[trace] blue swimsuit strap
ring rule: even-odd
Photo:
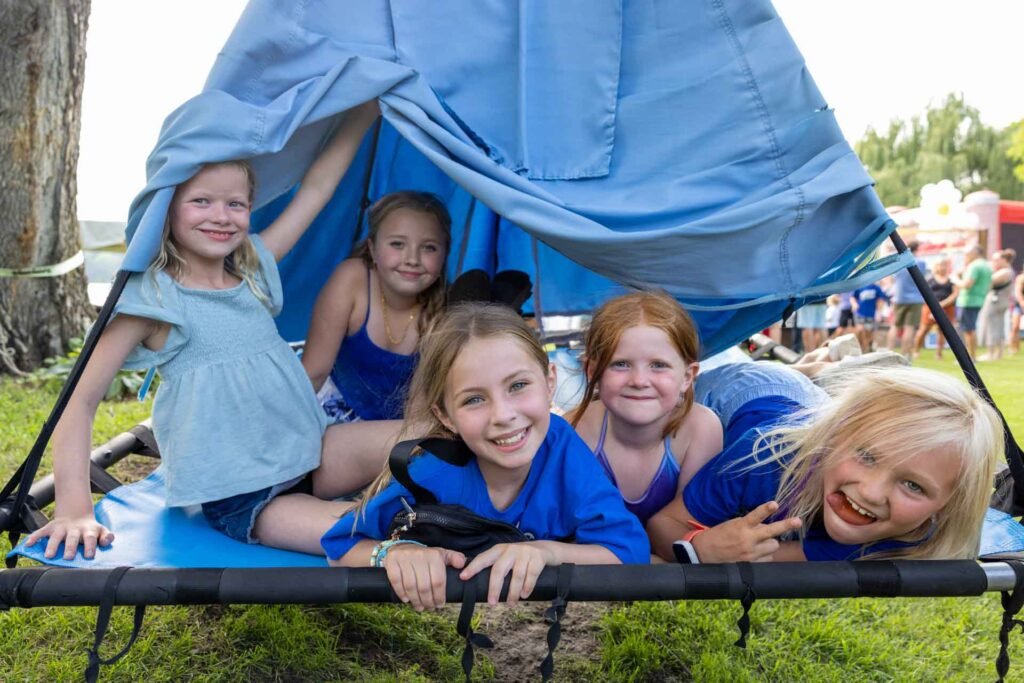
[[[667,468],[675,469],[673,476],[678,476],[680,469],[671,450],[671,437],[667,436],[664,440],[664,454],[659,468],[654,475],[642,495],[637,499],[631,500],[623,496],[624,501],[634,504],[643,502],[650,493]],[[617,489],[618,485],[614,472],[604,451],[604,446],[608,425],[608,412],[606,408],[602,421],[602,426],[599,438],[594,450],[595,456]]]

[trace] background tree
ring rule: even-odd
[[[0,268],[21,268],[61,263],[79,252],[80,240],[76,212],[76,176],[87,23],[91,0],[0,0]],[[83,267],[62,276],[42,278],[0,277],[0,372],[16,372],[36,367],[43,358],[63,353],[69,339],[82,334],[90,315]]]
[[[1011,126],[1010,137],[1010,143],[1008,151],[1008,156],[1015,162],[1014,173],[1016,178],[1024,184],[1024,118]]]
[[[995,129],[981,122],[978,110],[966,104],[962,96],[950,94],[942,103],[928,108],[923,116],[916,116],[907,121],[895,118],[884,133],[870,128],[854,148],[876,181],[876,189],[885,205],[917,206],[921,188],[926,184],[949,178],[964,194],[983,189],[989,189],[1008,199],[1024,199],[1024,177],[1014,176],[1014,162],[1009,155],[1016,126]]]

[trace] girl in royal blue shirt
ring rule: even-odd
[[[940,373],[914,368],[852,371],[830,400],[794,370],[776,364],[742,363],[723,366],[705,376],[711,390],[697,390],[698,398],[717,411],[726,427],[725,449],[697,473],[678,498],[647,525],[656,554],[673,560],[673,542],[685,539],[699,562],[754,561],[844,560],[868,557],[901,557],[913,559],[976,558],[995,465],[1003,450],[1002,426],[997,413],[964,382]]]
[[[508,602],[529,596],[543,567],[568,562],[580,564],[648,563],[650,546],[637,518],[626,510],[620,496],[587,447],[564,420],[548,412],[555,382],[545,352],[521,318],[511,308],[467,303],[445,314],[423,339],[420,362],[413,377],[405,417],[410,432],[422,435],[425,424],[431,436],[459,437],[477,457],[464,467],[451,466],[427,454],[411,462],[410,476],[444,503],[460,504],[480,515],[515,525],[536,540],[497,545],[469,561],[460,553],[404,540],[385,540],[388,526],[405,501],[412,504],[414,497],[385,473],[369,489],[365,506],[342,517],[321,541],[331,564],[338,566],[383,566],[398,597],[418,610],[443,605],[447,566],[462,570],[459,578],[467,580],[487,567],[491,568],[488,602],[497,603],[505,576],[511,574]]]

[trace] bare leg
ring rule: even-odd
[[[353,493],[363,488],[375,479],[386,466],[387,458],[401,430],[402,422],[398,420],[360,422],[330,426],[324,435],[321,465],[313,474],[313,492],[316,497],[326,499]]]
[[[887,337],[886,348],[889,350],[895,350],[897,341],[898,333],[898,327],[894,324],[890,326]]]
[[[971,359],[976,359],[976,334],[973,330],[969,332],[964,332],[964,340]]]
[[[914,340],[914,345],[913,349],[915,354],[920,352],[923,348],[925,339],[931,328],[931,324],[922,324],[917,331]],[[941,334],[937,336],[941,337]]]
[[[902,331],[901,348],[902,353],[908,358],[910,358],[913,352],[913,347],[915,328],[912,326],[904,326]]]
[[[257,518],[253,533],[262,545],[317,555],[325,555],[320,543],[321,537],[348,511],[356,506],[355,502],[341,502],[327,501],[304,494],[290,494],[276,497],[263,509]]]
[[[1011,315],[1011,319],[1009,345],[1009,350],[1011,354],[1017,354],[1020,349],[1020,339],[1019,332],[1021,324],[1021,314],[1014,309]]]

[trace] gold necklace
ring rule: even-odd
[[[398,346],[405,338],[416,316],[415,312],[409,313],[409,319],[400,337],[396,339],[393,335],[391,331],[388,319],[388,308],[384,294],[383,289],[380,290],[382,309],[382,315],[384,323],[384,329],[387,340],[391,346]]]

